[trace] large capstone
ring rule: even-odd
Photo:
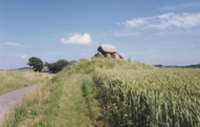
[[[104,53],[102,54],[107,53],[116,53],[117,51],[115,47],[115,46],[108,44],[103,44],[98,47],[98,51]]]
[[[115,59],[123,59],[124,58],[122,54],[117,53],[117,51],[115,47],[115,46],[108,44],[103,44],[99,46],[98,49],[98,53],[97,53],[93,56],[98,56],[111,57]]]

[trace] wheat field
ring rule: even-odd
[[[104,114],[115,124],[122,126],[128,125],[137,126],[174,126],[179,127],[183,126],[200,127],[200,80],[199,78],[200,74],[200,69],[175,69],[166,68],[158,69],[160,68],[140,70],[108,69],[103,69],[97,68],[93,78],[95,87],[95,91],[101,103],[102,109],[104,109]]]

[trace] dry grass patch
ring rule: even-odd
[[[26,119],[26,120],[22,122],[17,126],[20,127],[33,127],[34,125],[34,120],[32,119]]]
[[[51,74],[39,73],[31,71],[0,71],[0,95],[17,89],[32,85],[37,84],[43,83],[48,80],[55,76]]]

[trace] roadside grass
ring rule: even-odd
[[[31,85],[43,83],[49,80],[55,76],[51,74],[49,74],[39,73],[31,71],[0,71],[0,95],[17,89],[25,87]]]
[[[48,80],[50,81],[46,81],[46,83],[41,86],[37,87],[36,90],[35,90],[23,98],[23,99],[19,104],[12,106],[12,109],[9,114],[6,114],[3,122],[2,127],[17,127],[17,126],[21,127],[31,125],[33,125],[35,121],[38,121],[40,116],[44,113],[45,109],[45,106],[48,104],[49,100],[50,91],[54,91],[52,90],[55,89],[55,84],[52,83],[52,80]],[[52,79],[55,80],[55,78]]]

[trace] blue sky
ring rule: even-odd
[[[117,49],[119,53],[123,54],[126,59],[136,60],[150,64],[177,65],[183,65],[196,64],[200,63],[200,0],[175,0],[160,1],[156,0],[144,0],[140,1],[136,0],[0,0],[0,69],[7,69],[25,67],[30,57],[35,56],[41,58],[45,62],[54,62],[60,59],[73,60],[84,58],[90,59],[97,51],[98,46],[105,43],[114,45]]]

